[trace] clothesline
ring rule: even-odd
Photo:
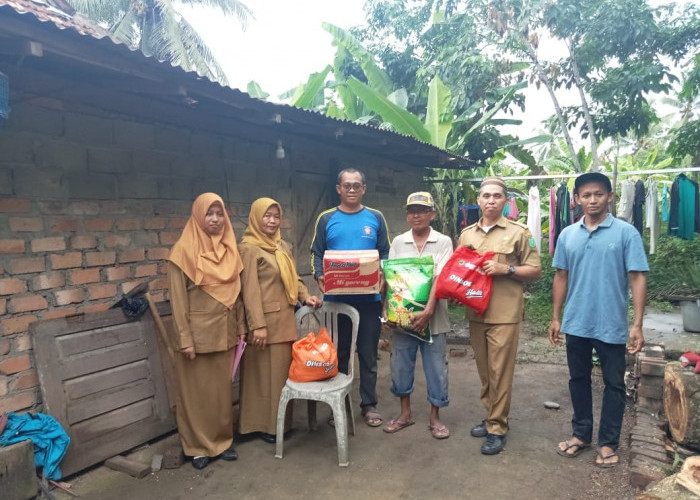
[[[687,167],[685,168],[675,168],[655,170],[645,170],[618,172],[616,176],[647,175],[673,173],[679,173],[700,172],[700,167]],[[513,180],[531,180],[554,179],[575,178],[583,173],[575,173],[573,174],[550,174],[519,176],[511,176],[501,177],[504,181]],[[429,183],[473,182],[480,182],[484,178],[463,178],[461,179],[445,179],[425,180]],[[613,172],[600,172],[604,174],[612,176]]]

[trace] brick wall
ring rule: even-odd
[[[229,211],[239,238],[247,222],[249,204],[260,195],[276,198],[286,210],[283,227],[287,237],[306,222],[295,218],[294,171],[327,173],[330,165],[359,167],[368,173],[367,203],[384,211],[393,234],[406,230],[402,206],[408,192],[420,188],[420,169],[400,166],[295,138],[283,138],[287,155],[281,162],[274,157],[278,133],[252,141],[216,135],[160,123],[145,123],[72,102],[21,94],[13,88],[11,116],[6,128],[0,131],[0,412],[42,408],[28,325],[34,321],[104,310],[123,294],[146,280],[156,301],[167,299],[167,256],[190,213],[192,200],[203,191],[215,191],[230,202]]]

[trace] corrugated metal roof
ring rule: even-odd
[[[471,160],[440,149],[410,136],[372,126],[329,117],[322,113],[256,99],[237,89],[223,86],[197,74],[166,62],[159,61],[112,39],[107,31],[83,16],[71,11],[70,5],[62,0],[0,0],[0,14],[20,14],[22,20],[29,20],[30,15],[41,23],[43,29],[54,30],[58,29],[71,39],[68,43],[78,43],[73,33],[84,39],[85,54],[80,54],[71,46],[46,46],[45,51],[53,51],[76,59],[84,55],[84,63],[108,67],[134,78],[143,77],[153,80],[153,74],[159,73],[161,79],[175,85],[182,84],[193,97],[188,98],[196,103],[198,95],[204,95],[239,109],[244,109],[258,115],[259,120],[305,128],[305,135],[325,141],[332,137],[339,146],[350,148],[365,146],[376,153],[381,151],[385,157],[390,155],[392,147],[402,151],[403,160],[411,164],[429,167],[468,168],[475,166]],[[49,44],[54,40],[49,37],[45,40]],[[373,142],[373,149],[368,142]]]

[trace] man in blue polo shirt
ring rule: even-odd
[[[340,197],[340,205],[321,213],[317,219],[311,248],[312,258],[312,271],[321,291],[325,293],[325,284],[323,272],[323,255],[326,250],[378,250],[380,259],[388,259],[390,244],[387,227],[383,214],[379,211],[362,205],[362,199],[366,190],[365,175],[356,169],[348,168],[338,173],[336,190]],[[356,345],[358,354],[360,374],[360,390],[362,414],[367,425],[374,427],[382,426],[383,420],[376,408],[377,352],[381,327],[380,318],[382,314],[381,294],[351,295],[325,295],[323,300],[343,302],[351,305],[357,309],[360,315],[360,320]],[[339,370],[347,374],[350,351],[351,325],[347,318],[341,314],[338,321],[339,335],[338,350]]]
[[[584,217],[578,222],[564,229],[558,240],[552,265],[557,269],[553,283],[553,307],[552,320],[548,330],[550,342],[554,345],[562,345],[561,332],[566,334],[567,360],[570,374],[569,387],[574,414],[572,421],[573,434],[571,439],[559,443],[557,452],[564,457],[574,458],[591,445],[593,426],[591,378],[593,348],[598,353],[605,385],[599,425],[597,467],[612,467],[620,463],[617,453],[625,405],[625,352],[635,353],[640,351],[644,343],[642,323],[646,298],[646,273],[649,269],[640,234],[633,226],[609,214],[607,208],[613,197],[610,180],[604,175],[598,172],[582,174],[575,180],[574,197],[583,209]],[[628,308],[630,289],[634,308],[633,324],[628,328]],[[563,323],[559,320],[565,299]]]

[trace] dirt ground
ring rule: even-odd
[[[319,404],[319,430],[312,432],[307,431],[305,403],[295,406],[294,430],[285,442],[284,459],[274,458],[274,446],[252,438],[237,438],[236,445],[240,458],[235,462],[218,461],[198,472],[188,463],[176,470],[163,470],[139,479],[100,466],[67,479],[80,498],[105,500],[204,499],[214,500],[235,498],[258,499],[326,498],[341,493],[343,498],[410,499],[440,498],[539,499],[633,499],[636,493],[629,483],[628,443],[632,422],[630,410],[626,415],[621,443],[621,465],[613,469],[600,469],[594,466],[595,451],[590,450],[573,459],[560,457],[555,451],[557,442],[570,436],[571,407],[568,396],[566,367],[562,351],[550,348],[545,338],[526,333],[521,336],[519,360],[515,377],[510,430],[505,450],[497,456],[483,456],[479,450],[481,440],[470,437],[469,429],[483,418],[483,410],[478,400],[479,384],[471,349],[463,344],[450,344],[453,353],[467,353],[449,359],[451,405],[441,412],[444,423],[451,429],[451,438],[440,441],[432,438],[427,427],[428,407],[422,368],[418,367],[413,402],[415,424],[395,434],[386,434],[379,428],[368,428],[355,411],[357,434],[350,437],[350,467],[338,468],[334,430],[324,423],[329,410]],[[378,377],[379,409],[386,419],[398,413],[398,400],[390,392],[389,353],[381,352]],[[173,434],[134,451],[129,456],[144,463],[177,441],[177,434]],[[602,379],[594,375],[596,418],[599,411]],[[543,401],[556,401],[562,406],[559,410],[544,409]],[[57,500],[65,500],[72,497],[54,490]],[[353,403],[359,404],[356,381]]]

